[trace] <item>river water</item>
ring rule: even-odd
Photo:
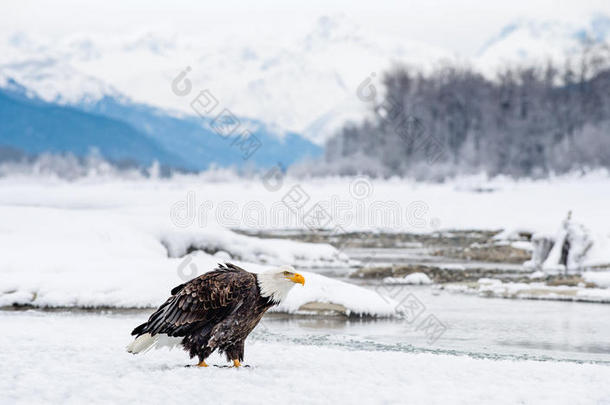
[[[556,301],[521,300],[486,298],[442,291],[429,287],[406,286],[405,289],[426,306],[421,316],[410,323],[399,319],[385,319],[379,320],[346,318],[341,316],[299,316],[269,313],[249,338],[255,341],[302,344],[374,351],[426,352],[494,359],[531,359],[550,361],[588,362],[610,364],[610,305]],[[0,311],[0,324],[8,328],[14,325],[29,325],[32,344],[44,346],[44,336],[57,318],[66,323],[95,325],[100,320],[117,324],[124,328],[125,342],[129,340],[129,328],[138,324],[148,316],[151,310],[113,311],[94,312],[78,310],[65,312],[30,310],[26,311]],[[444,326],[444,331],[433,343],[423,328],[418,329],[420,321],[432,315]]]
[[[420,318],[410,323],[405,320],[348,320],[336,317],[318,318],[271,315],[266,318],[263,327],[276,339],[291,339],[302,343],[342,345],[373,350],[390,350],[414,352],[433,352],[487,358],[532,359],[558,361],[578,361],[610,363],[610,306],[602,304],[580,303],[573,302],[487,298],[441,291],[430,287],[403,287],[416,296],[426,307]],[[431,315],[437,318],[445,328],[444,333],[432,343],[423,329],[418,329],[421,320]]]

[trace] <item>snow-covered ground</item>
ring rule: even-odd
[[[11,176],[0,179],[0,206],[43,207],[121,213],[147,220],[151,218],[171,229],[203,229],[215,224],[230,228],[265,229],[305,228],[303,218],[318,203],[331,215],[332,223],[346,229],[379,229],[399,231],[425,232],[440,229],[495,229],[520,230],[554,234],[568,213],[572,210],[572,220],[583,224],[593,231],[609,234],[610,218],[607,207],[610,200],[610,173],[600,170],[583,176],[575,174],[540,180],[514,180],[502,177],[491,179],[480,176],[461,178],[438,184],[416,182],[408,179],[323,178],[303,179],[285,177],[278,181],[273,170],[259,177],[244,179],[223,171],[205,173],[198,176],[176,176],[171,179],[119,179],[101,176],[95,176],[68,183],[48,176]],[[302,209],[295,215],[283,202],[295,207],[297,199]]]
[[[407,275],[403,277],[388,277],[384,278],[383,282],[389,284],[403,284],[420,285],[431,284],[432,280],[424,273],[415,272],[417,273],[412,273]]]
[[[256,272],[283,264],[305,267],[347,265],[347,257],[330,245],[301,243],[287,240],[262,239],[240,235],[216,225],[207,228],[175,231],[166,223],[169,217],[140,214],[134,206],[123,209],[26,207],[22,206],[2,206],[0,210],[4,220],[0,228],[0,244],[6,248],[0,267],[0,306],[9,306],[15,304],[54,307],[155,307],[164,301],[172,287],[214,268],[218,262],[230,261]],[[276,311],[297,312],[302,305],[312,302],[337,304],[345,308],[345,312],[360,315],[390,316],[395,314],[395,305],[369,290],[309,272],[304,272],[307,288],[295,291]],[[192,246],[204,250],[187,255],[187,248]]]
[[[430,403],[559,404],[604,404],[610,397],[610,366],[603,364],[581,364],[573,362],[494,360],[444,354],[410,353],[381,349],[362,349],[336,345],[300,344],[289,340],[269,340],[262,334],[255,334],[246,343],[246,362],[251,367],[239,369],[211,367],[204,369],[183,367],[194,362],[182,351],[152,351],[143,356],[134,356],[123,351],[130,331],[141,319],[141,315],[90,315],[63,313],[12,312],[0,312],[4,332],[0,337],[0,403],[60,403],[71,404],[94,403],[298,403]],[[224,366],[225,360],[213,355],[210,364]]]
[[[606,215],[610,192],[610,178],[605,174],[536,181],[466,179],[440,184],[421,184],[406,180],[322,179],[308,180],[284,179],[278,190],[259,179],[239,179],[207,173],[170,179],[120,179],[95,176],[71,182],[45,177],[10,177],[0,179],[0,305],[23,304],[70,307],[156,307],[166,298],[172,287],[211,268],[218,262],[230,260],[254,272],[282,264],[293,264],[306,278],[305,286],[296,286],[278,311],[292,314],[310,302],[335,304],[350,313],[386,316],[399,312],[400,305],[379,295],[373,285],[356,285],[316,274],[320,269],[345,268],[354,261],[332,246],[240,235],[229,228],[268,229],[307,227],[308,212],[320,202],[332,219],[327,228],[420,232],[455,229],[508,229],[554,234],[570,209],[578,222],[603,235],[608,233],[610,218]],[[354,320],[292,317],[290,322],[318,322],[287,326],[279,332],[267,317],[247,341],[245,362],[250,368],[184,368],[191,362],[182,350],[158,351],[135,357],[123,351],[131,331],[148,313],[0,311],[0,403],[166,402],[305,403],[603,403],[610,397],[607,334],[608,306],[566,302],[487,300],[476,296],[449,293],[425,286],[383,284],[382,290],[404,289],[423,304],[423,317],[434,316],[447,330],[436,342],[429,342],[424,332],[400,319],[385,319],[362,323]],[[584,275],[585,280],[607,288],[607,276],[594,270]],[[293,203],[301,197],[304,206],[294,214],[282,201]],[[214,355],[209,363],[224,366],[224,359]],[[401,281],[422,282],[419,275]]]
[[[344,253],[329,245],[250,237],[231,232],[228,228],[260,229],[305,228],[312,225],[311,218],[322,218],[315,225],[337,230],[380,229],[387,231],[428,232],[441,229],[514,229],[553,234],[570,209],[573,218],[606,239],[610,231],[610,219],[607,209],[610,198],[610,179],[607,173],[597,172],[584,177],[572,176],[540,181],[499,179],[489,181],[479,177],[450,181],[443,184],[423,184],[407,180],[327,179],[299,180],[285,177],[276,187],[270,187],[269,179],[242,179],[211,173],[194,176],[178,176],[172,179],[122,179],[94,176],[72,182],[46,177],[9,177],[0,179],[0,245],[3,251],[0,266],[0,305],[29,303],[44,306],[98,306],[145,307],[158,305],[174,285],[210,269],[218,262],[231,260],[253,271],[282,264],[291,264],[300,269],[340,266],[345,267],[351,263]],[[282,308],[290,313],[309,301],[330,302],[333,298],[350,312],[386,315],[391,311],[383,301],[357,287],[311,274],[311,282]],[[610,252],[593,248],[599,262],[610,262]],[[184,257],[189,247],[203,250]],[[317,211],[329,214],[317,217]]]
[[[471,285],[460,284],[450,285],[445,285],[444,288],[450,291],[459,292],[471,293],[489,297],[530,299],[553,300],[558,300],[582,302],[610,303],[610,289],[606,288],[586,288],[584,286],[549,286],[542,282],[525,283],[515,282],[503,282],[497,279],[481,278],[478,282]],[[602,273],[605,279],[608,273]]]

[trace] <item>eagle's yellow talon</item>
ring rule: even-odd
[[[204,362],[206,361],[200,361],[202,362],[198,363],[197,367],[208,367],[208,365]]]
[[[241,364],[238,359],[234,359],[233,362],[235,368],[236,366],[236,368],[241,366]]]

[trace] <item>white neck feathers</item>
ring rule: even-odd
[[[261,296],[269,298],[276,303],[279,303],[285,299],[291,289],[295,285],[290,281],[286,280],[282,275],[274,272],[263,272],[257,274],[258,285],[260,290]]]

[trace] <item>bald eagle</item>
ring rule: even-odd
[[[239,367],[244,357],[244,344],[247,337],[259,322],[266,311],[281,302],[296,283],[304,285],[305,279],[290,266],[285,266],[258,274],[252,273],[230,263],[226,263],[171,290],[171,296],[151,315],[147,321],[134,329],[131,334],[137,337],[127,348],[128,352],[135,354],[144,352],[154,347],[181,344],[184,349],[189,352],[191,358],[197,356],[199,360],[198,367],[208,367],[204,360],[215,350],[225,354],[228,362],[233,361],[234,367]]]

